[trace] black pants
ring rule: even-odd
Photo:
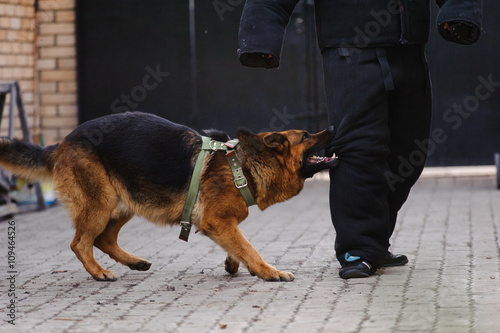
[[[376,267],[380,267],[390,246],[389,241],[395,226],[398,211],[406,200],[412,187],[420,175],[425,163],[431,118],[431,97],[429,75],[423,45],[414,45],[354,50],[331,48],[323,51],[323,61],[325,76],[325,87],[330,120],[337,130],[333,145],[340,162],[339,166],[330,171],[330,205],[332,221],[337,232],[335,244],[336,255],[340,263],[344,263],[346,253],[363,258]]]

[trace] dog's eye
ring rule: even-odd
[[[309,133],[306,132],[305,131],[301,140],[302,141],[311,137]]]

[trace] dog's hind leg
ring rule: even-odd
[[[112,213],[118,201],[116,193],[110,182],[106,172],[100,163],[84,149],[63,144],[58,153],[57,162],[54,168],[54,174],[55,186],[59,194],[59,197],[68,210],[73,220],[75,229],[75,235],[71,245],[71,249],[82,263],[87,271],[95,280],[104,281],[115,281],[116,277],[114,273],[101,267],[94,258],[93,249],[95,239],[105,230]]]
[[[128,267],[133,270],[145,271],[149,269],[151,265],[151,262],[131,254],[123,250],[118,244],[117,240],[120,229],[131,219],[133,215],[124,213],[116,217],[112,217],[109,221],[105,229],[94,241],[94,245],[113,259],[118,262]]]
[[[83,232],[77,230],[74,238],[71,244],[71,248],[75,254],[78,258],[83,264],[88,273],[96,280],[101,281],[114,281],[117,279],[115,274],[111,271],[103,268],[98,264],[93,255],[93,244],[95,237],[95,233]]]
[[[80,203],[72,202],[71,206],[74,219],[74,223],[76,231],[75,236],[71,244],[71,248],[75,254],[82,263],[87,271],[95,280],[102,281],[115,281],[117,276],[111,271],[105,269],[98,264],[93,255],[93,248],[96,238],[105,230],[110,217],[110,209],[108,209],[97,200],[90,200],[83,205]]]

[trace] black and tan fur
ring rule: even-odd
[[[191,176],[197,156],[201,148],[201,135],[192,129],[150,114],[135,112],[107,116],[84,123],[58,144],[44,148],[4,138],[0,142],[0,166],[30,180],[53,179],[59,198],[68,210],[76,231],[70,247],[95,280],[116,280],[115,274],[99,265],[92,254],[95,246],[118,262],[135,270],[149,270],[151,262],[124,251],[117,243],[118,232],[135,214],[161,225],[175,225],[179,223]],[[273,204],[287,200],[300,192],[306,178],[323,169],[331,167],[338,162],[334,159],[316,160],[307,159],[312,153],[327,146],[333,136],[332,128],[314,135],[298,130],[255,134],[242,129],[237,136],[240,142],[236,147],[248,185],[261,211]],[[241,263],[253,274],[265,280],[292,281],[292,273],[278,270],[265,262],[243,235],[237,225],[248,216],[248,209],[234,181],[223,150],[207,154],[201,176],[199,195],[192,214],[192,222],[196,228],[227,251],[226,271],[235,275]],[[229,139],[224,133],[210,130],[202,134],[224,142]]]

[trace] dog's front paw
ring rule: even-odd
[[[102,270],[95,274],[92,274],[93,278],[98,281],[116,281],[117,279],[116,275],[111,271],[109,270]]]
[[[292,273],[284,271],[278,271],[277,269],[276,273],[269,277],[263,279],[267,281],[272,281],[276,282],[279,281],[290,282],[294,280],[294,276]]]
[[[282,281],[289,282],[294,280],[294,275],[291,273],[286,271],[282,271],[278,270],[271,266],[268,269],[264,270],[259,273],[251,271],[250,271],[253,276],[254,274],[267,281]]]
[[[225,261],[225,269],[229,274],[233,275],[237,273],[239,269],[239,262],[235,260],[228,255]]]
[[[141,261],[134,263],[129,264],[128,267],[133,270],[143,271],[147,271],[151,267],[152,263],[146,260],[141,260]]]
[[[291,272],[283,271],[278,271],[279,276],[281,281],[289,282],[294,280],[294,276]]]

